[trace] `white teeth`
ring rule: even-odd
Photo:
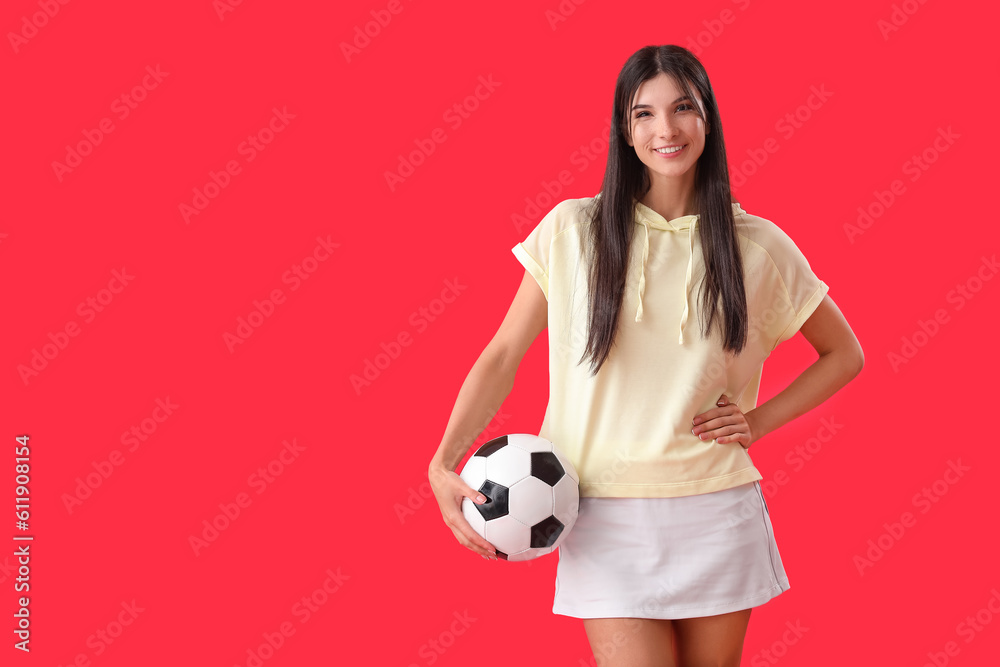
[[[653,149],[659,153],[673,153],[678,151],[683,147],[680,146],[676,147],[670,147],[662,149]]]

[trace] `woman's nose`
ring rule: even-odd
[[[674,136],[675,132],[675,127],[673,123],[668,118],[662,117],[659,126],[660,135],[668,138]]]

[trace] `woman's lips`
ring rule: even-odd
[[[683,145],[679,150],[669,153],[661,153],[655,150],[652,151],[660,157],[667,158],[671,158],[676,157],[682,155],[684,150],[686,149],[686,145]]]

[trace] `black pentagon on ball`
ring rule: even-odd
[[[493,439],[487,442],[478,449],[474,455],[475,456],[487,457],[499,450],[507,446],[508,442],[506,434],[504,435]]]
[[[488,521],[507,515],[509,511],[508,497],[509,493],[509,488],[486,479],[478,490],[478,491],[488,498],[483,504],[474,503],[476,508],[484,519]]]
[[[553,486],[564,476],[565,472],[557,457],[551,452],[535,452],[531,454],[531,475],[545,482],[550,486]]]
[[[531,529],[531,548],[543,548],[552,546],[564,529],[564,525],[557,519],[553,516],[551,516],[535,525]]]
[[[499,559],[508,560],[508,555],[503,552],[497,549],[496,554],[496,555]]]

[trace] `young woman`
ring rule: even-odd
[[[702,63],[683,47],[645,46],[627,60],[616,83],[608,160],[601,192],[593,197],[561,201],[512,252],[526,269],[521,285],[501,326],[467,376],[428,474],[444,519],[461,545],[492,560],[497,550],[472,530],[460,511],[463,497],[482,502],[454,470],[512,388],[518,364],[537,335],[548,327],[551,396],[539,435],[555,443],[573,462],[581,478],[579,519],[559,548],[554,613],[581,618],[599,666],[739,665],[751,609],[789,589],[756,470],[746,450],[767,434],[821,404],[860,372],[864,362],[859,341],[796,245],[775,223],[747,212],[732,198],[719,109]],[[756,405],[763,361],[798,330],[815,349],[819,357],[779,394]]]

